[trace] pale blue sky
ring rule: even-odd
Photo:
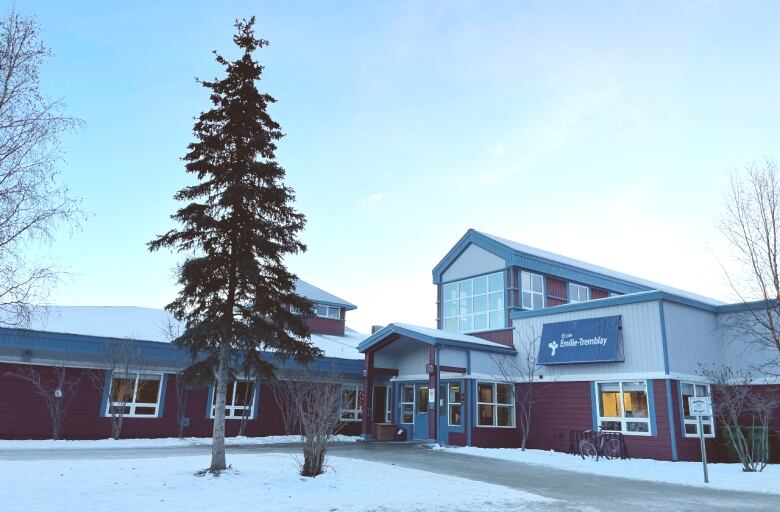
[[[174,254],[148,254],[145,243],[171,226],[168,217],[177,206],[170,196],[187,181],[180,159],[191,137],[192,117],[208,106],[206,91],[194,83],[193,76],[211,77],[218,72],[210,53],[214,48],[232,56],[232,19],[257,14],[257,33],[272,43],[257,55],[267,69],[260,87],[279,99],[271,113],[286,131],[278,155],[309,224],[302,237],[310,251],[289,264],[301,277],[359,305],[348,322],[359,329],[398,320],[431,326],[436,315],[430,269],[469,227],[707,295],[728,296],[728,287],[715,257],[721,250],[716,227],[723,204],[724,184],[729,171],[768,155],[780,157],[780,3],[771,1],[577,2],[536,1],[446,2],[192,2],[68,2],[28,0],[18,6],[38,16],[56,56],[43,72],[46,92],[65,98],[71,113],[86,120],[86,131],[65,138],[67,157],[62,176],[92,214],[81,231],[53,246],[54,257],[73,274],[52,296],[57,304],[163,306],[175,296]]]

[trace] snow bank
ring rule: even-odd
[[[164,510],[168,512],[190,512],[194,510],[258,510],[310,512],[332,511],[349,512],[372,510],[384,511],[524,510],[529,503],[546,503],[554,501],[540,496],[495,485],[373,462],[334,457],[328,459],[329,469],[325,474],[313,479],[299,476],[294,458],[286,454],[242,454],[229,456],[228,461],[234,468],[218,476],[194,476],[195,472],[208,466],[208,456],[135,459],[69,460],[55,461],[5,461],[0,467],[0,480],[3,484],[3,510],[33,510],[37,512],[60,512],[64,510],[87,510],[94,512],[125,510]]]
[[[152,448],[198,446],[211,446],[212,438],[201,438],[189,437],[187,438],[127,439],[69,440],[0,440],[0,451],[7,450],[52,450],[85,449],[113,449]],[[251,445],[265,445],[289,443],[299,443],[300,437],[296,435],[286,435],[282,436],[248,437],[227,437],[226,446]],[[353,436],[337,435],[332,438],[332,442],[355,442],[360,438]]]
[[[780,465],[770,465],[761,473],[746,473],[741,470],[741,464],[708,464],[710,484],[704,484],[702,466],[701,462],[673,462],[644,459],[612,460],[599,459],[598,461],[584,460],[580,457],[553,451],[531,450],[522,451],[518,449],[504,448],[493,449],[470,447],[443,447],[438,445],[433,448],[457,453],[547,466],[559,469],[585,473],[650,481],[733,490],[780,494]]]

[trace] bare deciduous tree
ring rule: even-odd
[[[492,360],[498,372],[498,380],[505,383],[510,384],[515,404],[519,412],[521,439],[521,450],[525,450],[531,427],[533,405],[539,401],[535,393],[537,389],[537,375],[539,371],[538,354],[539,338],[534,333],[530,333],[527,342],[520,342],[518,349],[518,354],[514,357],[491,355]]]
[[[300,433],[304,461],[298,461],[301,476],[316,477],[324,472],[328,445],[331,437],[337,434],[343,425],[341,418],[342,386],[334,378],[314,376],[310,371],[304,370],[294,376],[295,380],[286,380],[274,379],[270,383],[277,404],[281,412],[285,431],[289,433]]]
[[[776,162],[767,159],[762,165],[750,165],[743,172],[733,176],[728,190],[726,214],[721,224],[721,231],[734,249],[740,268],[738,272],[726,272],[734,290],[745,303],[758,300],[758,307],[749,307],[742,315],[734,315],[731,319],[738,337],[747,341],[764,356],[756,365],[756,371],[769,376],[780,376],[780,271],[778,264],[780,245],[780,179]]]
[[[744,471],[749,472],[762,471],[768,463],[767,453],[768,431],[773,415],[778,406],[778,399],[766,390],[753,385],[750,373],[745,370],[736,370],[726,365],[710,367],[703,367],[700,373],[711,383],[713,410],[716,421],[728,430],[731,445],[734,447]],[[752,427],[760,427],[760,437],[752,436],[746,437],[742,428],[749,417]]]
[[[138,374],[144,373],[145,365],[143,359],[137,349],[130,340],[117,340],[106,345],[103,354],[101,364],[102,368],[106,372],[93,372],[89,374],[94,386],[100,390],[102,395],[108,397],[108,406],[107,413],[111,420],[111,435],[115,440],[120,438],[129,403],[133,398],[134,389],[128,385],[128,380]]]
[[[186,416],[186,409],[189,396],[190,385],[187,370],[193,361],[192,357],[184,350],[179,350],[174,361],[175,371],[175,394],[177,402],[177,434],[180,439],[184,437],[184,430],[187,426],[188,420]],[[169,318],[167,323],[162,327],[163,333],[171,345],[181,335],[182,329],[180,324],[175,322]]]
[[[57,182],[56,165],[61,157],[59,138],[62,133],[81,124],[78,120],[64,115],[64,106],[61,100],[50,101],[43,96],[39,88],[39,68],[52,53],[40,40],[41,29],[36,20],[11,10],[0,22],[0,313],[0,322],[5,325],[28,326],[33,305],[44,302],[48,293],[60,274],[43,254],[33,249],[52,242],[55,231],[63,224],[73,226],[78,225],[80,214],[78,202],[71,198],[68,189]]]
[[[56,440],[61,438],[63,431],[63,424],[72,399],[77,392],[81,382],[82,374],[72,369],[69,374],[68,370],[62,363],[52,367],[41,367],[25,366],[6,373],[7,376],[26,381],[33,385],[36,393],[43,398],[50,416],[52,431],[52,438]],[[46,373],[51,373],[47,378]]]

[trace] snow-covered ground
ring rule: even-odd
[[[188,438],[126,439],[72,440],[0,440],[0,451],[7,450],[95,449],[138,448],[158,448],[191,446],[196,445],[211,446],[212,438],[200,438],[190,437]],[[262,445],[292,443],[300,442],[300,437],[295,435],[284,435],[282,436],[248,437],[226,437],[226,445],[230,446],[241,445]],[[360,438],[353,436],[337,435],[332,438],[332,442],[355,442]]]
[[[33,510],[37,512],[72,510],[89,510],[93,512],[125,510],[164,510],[168,512],[207,510],[333,511],[343,512],[372,510],[391,511],[423,511],[524,510],[528,505],[554,501],[540,496],[499,486],[384,464],[337,457],[329,458],[330,470],[315,479],[299,477],[294,457],[288,454],[231,454],[228,461],[234,468],[218,476],[194,476],[195,472],[208,466],[209,456],[132,459],[5,461],[0,465],[2,510]]]
[[[722,489],[780,494],[780,465],[768,465],[763,472],[751,473],[742,472],[740,464],[708,464],[710,484],[704,484],[702,466],[701,462],[673,462],[644,459],[614,460],[599,459],[598,461],[584,460],[580,457],[552,451],[534,450],[522,451],[518,449],[500,448],[496,449],[469,447],[449,447],[435,446],[434,449],[442,450],[458,453],[547,466],[565,470],[609,476],[667,483],[709,487]]]

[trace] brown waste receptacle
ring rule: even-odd
[[[392,441],[396,432],[398,427],[392,423],[373,423],[373,436],[376,441]]]

